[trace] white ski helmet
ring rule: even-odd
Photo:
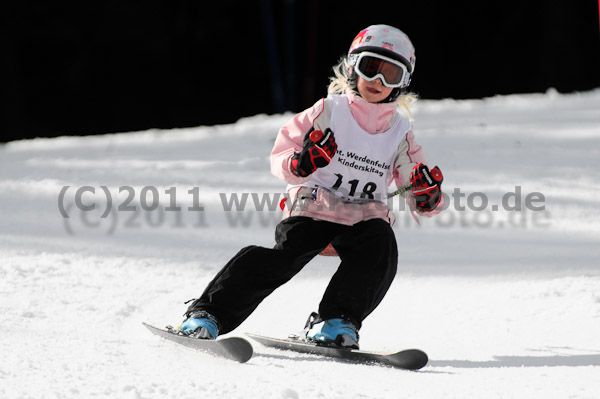
[[[356,36],[351,45],[348,52],[348,60],[351,67],[355,67],[361,53],[366,51],[384,56],[400,62],[406,67],[406,72],[399,87],[400,89],[408,86],[414,72],[415,62],[415,49],[407,35],[397,28],[387,25],[372,25],[363,30]],[[394,90],[397,92],[395,98],[399,94],[399,90]]]

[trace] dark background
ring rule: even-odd
[[[396,26],[408,34],[416,48],[417,62],[411,89],[422,98],[477,98],[500,94],[542,92],[552,87],[561,92],[582,91],[600,87],[600,36],[598,0],[555,1],[551,0],[485,2],[264,0],[228,1],[147,0],[143,1],[107,0],[100,2],[22,1],[15,5],[4,5],[0,15],[1,43],[0,141],[42,136],[75,135],[231,123],[244,116],[303,110],[325,94],[332,66],[346,52],[356,33],[371,24],[384,23]]]

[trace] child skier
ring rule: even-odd
[[[427,217],[437,213],[442,206],[441,185],[443,178],[439,168],[429,169],[421,148],[415,141],[410,120],[398,110],[398,105],[406,109],[410,97],[401,96],[401,90],[409,85],[415,64],[414,49],[409,39],[402,31],[388,25],[374,25],[360,32],[353,41],[347,54],[334,69],[334,76],[329,87],[328,96],[294,117],[280,129],[271,154],[271,173],[288,183],[289,199],[285,207],[283,219],[275,229],[276,244],[272,249],[256,246],[244,247],[232,258],[208,285],[201,297],[190,304],[180,329],[181,333],[198,338],[213,339],[236,328],[253,312],[262,300],[295,275],[314,257],[331,244],[341,261],[324,294],[317,313],[312,314],[307,325],[305,338],[323,344],[358,348],[359,330],[363,321],[381,302],[396,274],[398,254],[394,232],[391,227],[393,215],[387,205],[388,186],[394,181],[398,189],[410,182],[410,190],[405,193],[412,211]]]

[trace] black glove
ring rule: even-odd
[[[313,173],[319,168],[327,166],[337,151],[337,145],[335,141],[333,132],[329,127],[323,132],[320,130],[315,130],[312,126],[305,136],[303,142],[303,148],[300,153],[295,153],[291,159],[291,168],[292,172],[301,177],[305,177]]]
[[[421,163],[415,165],[410,176],[410,182],[412,186],[412,192],[415,202],[417,210],[426,212],[434,210],[438,205],[441,199],[441,185],[443,181],[443,176],[441,170],[436,166],[431,170],[425,165]]]

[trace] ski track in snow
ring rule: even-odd
[[[361,333],[361,349],[383,351],[417,346],[430,354],[430,365],[417,372],[328,360],[309,355],[278,351],[253,343],[255,355],[246,365],[214,358],[153,336],[141,325],[143,321],[159,326],[179,323],[186,308],[182,301],[198,296],[220,267],[241,247],[251,244],[271,246],[279,211],[256,212],[254,200],[270,200],[275,207],[286,186],[269,174],[269,152],[278,129],[292,114],[245,118],[234,124],[188,129],[157,130],[98,136],[26,140],[0,145],[0,354],[0,397],[5,398],[331,398],[600,398],[600,188],[600,90],[567,95],[555,93],[501,96],[480,100],[420,101],[414,114],[417,140],[423,145],[430,161],[444,170],[446,194],[460,187],[463,207],[471,193],[485,193],[490,208],[518,186],[523,196],[536,192],[544,195],[545,211],[456,211],[453,207],[418,227],[396,201],[396,231],[401,256],[397,278],[381,306],[365,321]],[[301,330],[309,313],[317,308],[320,297],[337,265],[335,258],[317,257],[290,283],[277,290],[232,335],[248,332],[282,337]],[[127,200],[127,185],[135,194],[135,212],[113,210],[102,219],[106,204],[105,186],[117,207]],[[96,203],[99,209],[83,214],[74,203],[76,189],[85,186],[95,187],[96,193],[85,193],[84,203]],[[161,207],[153,212],[141,210],[140,193],[156,187]],[[246,212],[224,212],[224,202],[247,192]],[[164,192],[175,187],[179,212],[164,211],[172,198]],[[71,217],[65,220],[59,210],[59,192],[69,185],[63,204]],[[187,211],[197,200],[205,211]]]

